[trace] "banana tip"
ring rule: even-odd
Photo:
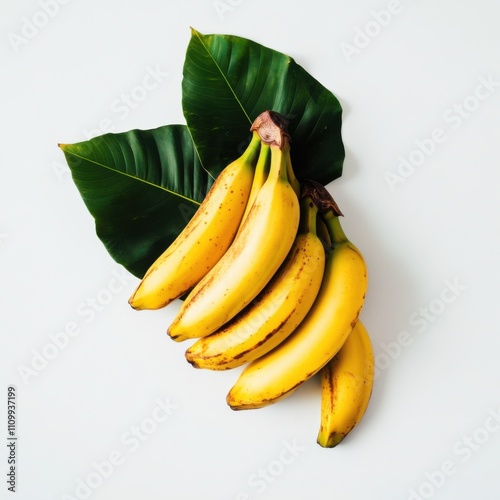
[[[128,303],[134,310],[139,310],[142,308],[140,302],[138,302],[136,297],[135,294],[129,298]]]
[[[346,435],[342,434],[335,433],[328,436],[318,436],[317,441],[318,444],[323,448],[333,448],[340,444],[343,440],[345,436]]]

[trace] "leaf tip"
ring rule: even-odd
[[[201,33],[194,28],[195,27],[190,26],[191,35],[194,36],[201,36]]]

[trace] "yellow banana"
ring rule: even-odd
[[[298,198],[288,181],[286,167],[286,157],[283,150],[289,147],[288,136],[275,124],[275,135],[264,141],[270,143],[271,153],[270,172],[239,232],[233,243],[224,255],[212,269],[193,289],[182,304],[178,314],[168,329],[168,334],[176,341],[206,336],[214,332],[232,318],[254,299],[271,279],[285,259],[294,241],[298,228],[300,213]]]
[[[374,353],[369,335],[363,324],[359,320],[340,350],[329,363],[321,369],[321,423],[317,439],[318,444],[323,447],[332,448],[339,444],[352,429],[360,422],[367,408],[372,392],[374,377]]]
[[[158,309],[165,306],[192,288],[212,268],[228,249],[237,231],[248,200],[254,175],[254,170],[259,156],[261,141],[258,132],[254,131],[250,144],[242,156],[228,165],[217,178],[196,212],[183,230],[174,241],[157,259],[148,270],[135,291],[129,300],[130,305],[135,309]]]
[[[195,342],[186,352],[186,358],[194,367],[218,370],[235,368],[260,357],[279,344],[295,330],[312,306],[321,285],[325,262],[325,252],[321,241],[316,234],[316,220],[318,209],[310,197],[303,197],[300,203],[301,213],[299,230],[293,245],[283,264],[262,292],[238,315],[216,332]]]
[[[367,272],[364,260],[360,252],[347,238],[341,227],[337,210],[328,192],[324,187],[315,188],[313,198],[319,209],[328,228],[333,248],[331,254],[327,257],[322,285],[313,306],[305,318],[287,339],[268,353],[252,362],[243,370],[236,382],[227,395],[227,402],[232,409],[244,409],[259,408],[273,403],[289,395],[303,383],[320,370],[340,349],[355,325],[363,304],[367,287]]]

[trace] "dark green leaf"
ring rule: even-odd
[[[228,35],[203,35],[192,29],[192,36],[187,51],[183,70],[182,97],[184,116],[203,163],[215,177],[228,162],[239,156],[250,136],[249,129],[254,119],[264,110],[275,110],[290,120],[289,128],[292,138],[292,161],[296,175],[300,179],[308,178],[327,184],[341,175],[345,153],[341,136],[341,107],[336,97],[295,62],[291,57],[244,38]]]
[[[151,130],[134,130],[124,133],[103,135],[84,142],[68,145],[60,145],[64,153],[75,183],[88,209],[94,218],[97,234],[114,260],[138,277],[142,277],[147,269],[156,258],[175,238],[193,215],[214,180],[202,166],[196,154],[189,131],[182,125],[170,125]]]

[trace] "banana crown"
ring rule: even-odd
[[[282,151],[286,172],[286,178],[292,187],[298,197],[300,197],[301,187],[300,183],[295,175],[292,164],[290,150],[290,145],[291,137],[288,131],[288,125],[289,121],[282,115],[274,111],[269,110],[260,114],[254,121],[251,127],[251,131],[257,131],[263,144],[276,148]],[[283,180],[285,173],[281,173]]]
[[[273,111],[265,111],[258,116],[254,121],[251,128],[252,131],[257,132],[262,142],[261,148],[269,147],[271,151],[271,163],[268,177],[273,183],[277,180],[289,182],[298,196],[300,191],[300,188],[293,172],[290,155],[290,136],[287,130],[288,122],[283,116]]]
[[[339,217],[343,215],[334,199],[326,188],[318,182],[312,180],[308,180],[303,183],[302,192],[302,197],[309,197],[317,207],[320,216],[326,227],[331,244],[334,248],[338,244],[350,242],[347,237],[342,228]]]
[[[291,138],[287,130],[288,128],[288,120],[282,115],[274,111],[267,110],[260,114],[254,121],[251,127],[250,131],[257,131],[261,138],[264,142],[271,145],[273,144],[282,149],[285,143],[290,141]]]

